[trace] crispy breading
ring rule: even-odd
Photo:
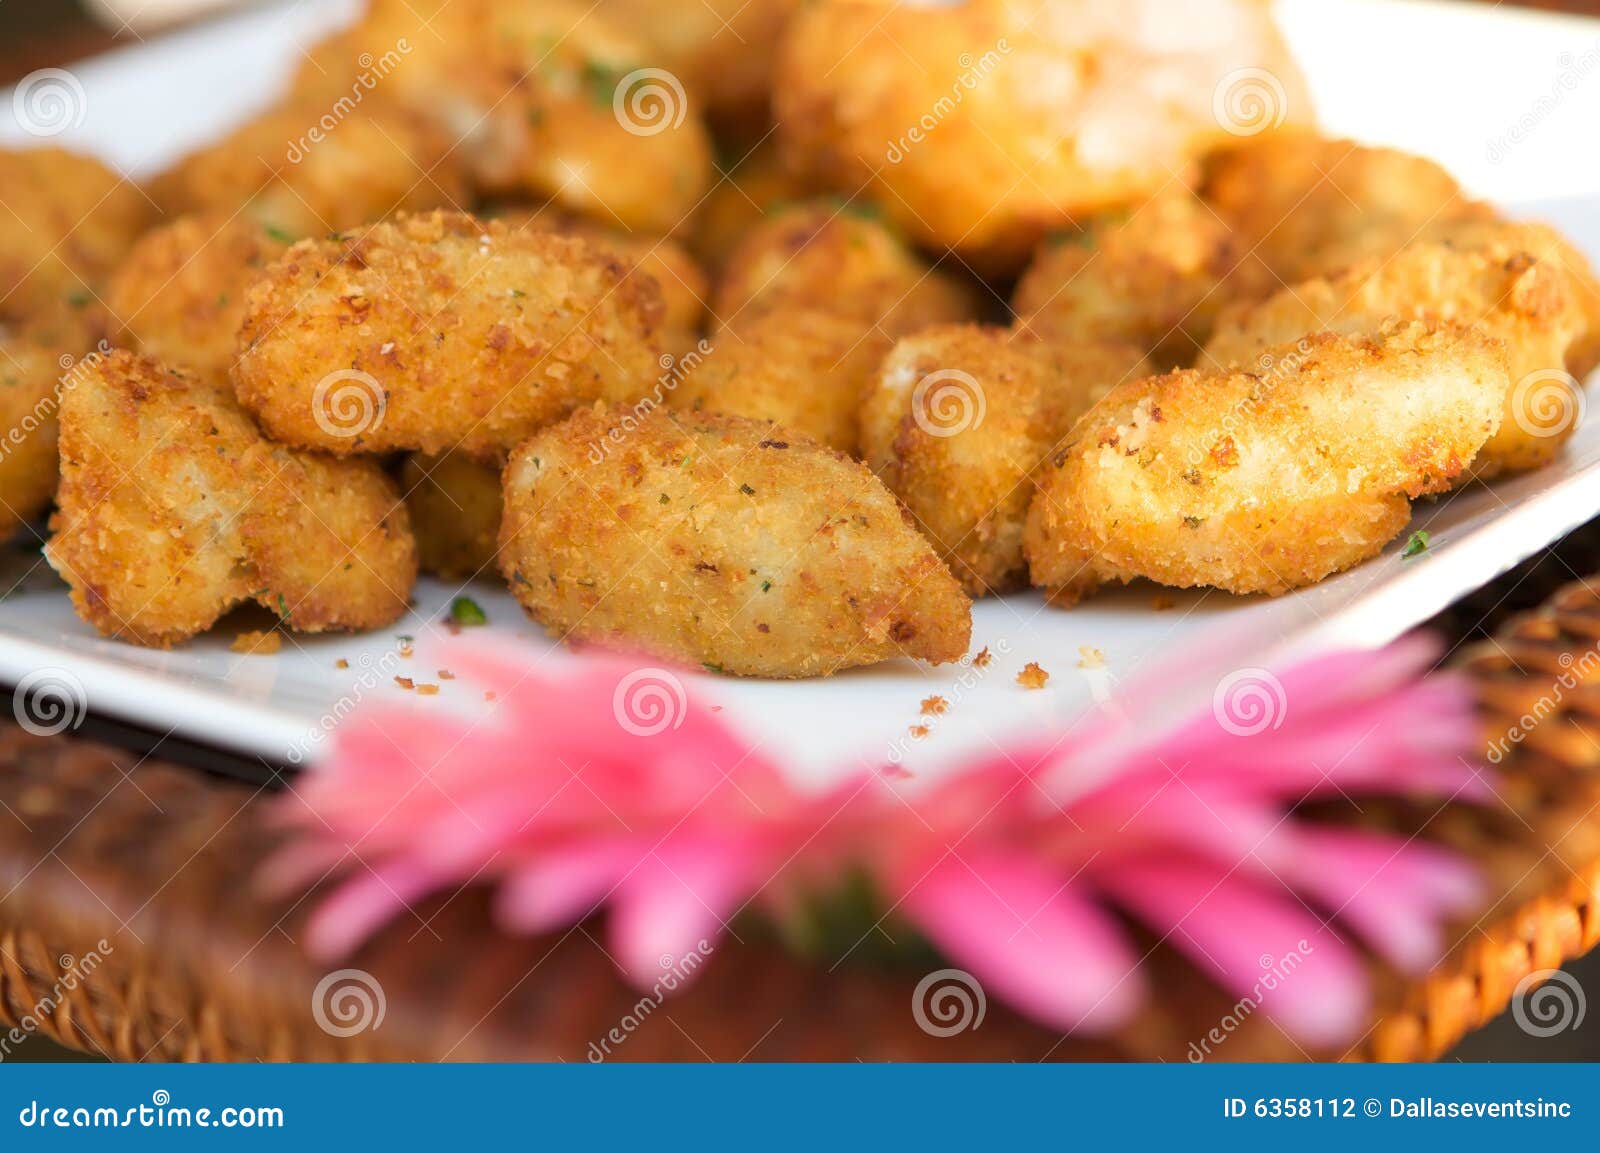
[[[665,235],[685,226],[712,175],[711,144],[692,97],[679,81],[650,72],[650,49],[634,31],[586,0],[541,0],[537,3],[504,3],[499,0],[380,0],[355,25],[321,44],[295,81],[300,101],[325,105],[352,90],[364,76],[381,75],[373,87],[386,100],[425,117],[449,138],[479,192],[550,201],[604,223]]]
[[[1080,413],[1122,379],[1146,375],[1150,369],[1138,350],[1127,346],[1051,345],[1031,333],[967,325],[936,326],[900,340],[882,363],[866,393],[860,414],[863,458],[906,505],[971,596],[1003,592],[1026,582],[1022,538],[1034,473]]]
[[[1208,159],[1203,195],[1232,226],[1243,244],[1254,251],[1286,283],[1330,273],[1361,260],[1386,257],[1417,238],[1422,229],[1456,218],[1484,217],[1488,210],[1465,198],[1453,176],[1429,159],[1393,150],[1360,146],[1350,140],[1322,138],[1308,133],[1277,133],[1223,150]]]
[[[789,171],[782,161],[775,143],[770,137],[760,145],[723,168],[722,177],[708,192],[695,213],[691,247],[696,257],[709,272],[718,275],[745,235],[758,223],[777,211],[807,198],[814,191],[803,178]]]
[[[0,319],[33,324],[93,308],[104,281],[146,225],[152,212],[140,188],[92,158],[53,148],[18,151],[0,149]]]
[[[669,405],[677,409],[721,413],[774,421],[795,434],[853,454],[857,449],[861,397],[890,342],[879,330],[854,318],[811,307],[757,307],[740,315],[739,323],[722,330],[708,354],[701,358],[668,398]]]
[[[177,372],[120,350],[87,364],[61,399],[61,486],[46,558],[69,584],[76,611],[103,634],[162,648],[204,631],[232,606],[252,600],[279,613],[288,627],[305,632],[379,627],[403,616],[416,572],[415,550],[403,500],[391,479],[373,461],[346,461],[274,445],[262,436],[225,387]]]
[[[464,454],[452,453],[437,457],[414,453],[406,459],[400,476],[415,536],[421,569],[447,580],[494,574],[503,502],[500,470],[469,459]]]
[[[59,472],[57,448],[58,434],[58,393],[61,374],[71,367],[71,356],[39,342],[32,334],[0,324],[0,541],[5,541],[49,506],[56,489]]]
[[[292,104],[271,110],[183,159],[152,182],[150,189],[169,216],[240,213],[290,239],[318,236],[368,223],[396,212],[458,207],[467,203],[467,192],[448,139],[421,117],[391,105],[373,103],[325,128],[328,109],[318,104]]]
[[[1142,347],[1163,367],[1189,363],[1206,339],[1219,310],[1231,300],[1258,298],[1277,284],[1263,263],[1238,242],[1226,223],[1186,188],[1169,189],[1128,211],[1090,219],[1081,230],[1059,232],[1044,241],[1017,287],[1012,305],[1021,322],[1062,342],[1125,343]]]
[[[813,202],[777,211],[751,230],[732,253],[716,286],[712,309],[719,325],[738,325],[742,313],[751,308],[792,307],[833,311],[876,326],[891,339],[933,324],[975,319],[978,306],[974,289],[961,278],[930,266],[882,223],[834,202]]]
[[[611,252],[640,274],[652,277],[659,288],[665,305],[662,328],[662,346],[675,357],[682,357],[698,345],[707,318],[710,286],[707,276],[684,246],[673,239],[609,227],[548,207],[503,207],[493,214],[515,231],[545,231],[577,236]]]
[[[1175,4],[1168,0],[1053,0],[977,0],[945,5],[887,5],[878,0],[835,0],[808,5],[793,19],[781,45],[773,93],[780,138],[797,170],[813,173],[830,188],[853,194],[861,188],[910,234],[935,248],[953,247],[984,272],[1015,271],[1046,232],[1084,215],[1143,199],[1190,169],[1197,156],[1236,133],[1311,122],[1311,110],[1302,78],[1274,25],[1270,7],[1259,0]]]
[[[903,656],[940,663],[961,657],[970,640],[970,602],[886,488],[863,466],[843,455],[795,438],[768,422],[660,410],[637,422],[597,406],[535,436],[514,452],[505,474],[506,511],[501,533],[501,567],[519,601],[551,634],[703,665],[732,674],[777,677],[814,676]]]
[[[1273,345],[1289,345],[1315,331],[1329,331],[1351,336],[1376,335],[1390,319],[1453,321],[1478,327],[1505,345],[1511,380],[1499,429],[1481,451],[1473,467],[1478,476],[1536,468],[1553,459],[1576,430],[1581,403],[1575,382],[1565,371],[1568,348],[1587,326],[1567,272],[1555,260],[1542,260],[1525,251],[1498,253],[1433,244],[1412,244],[1389,259],[1363,262],[1331,277],[1298,282],[1258,304],[1237,306],[1225,313],[1205,351],[1204,364],[1219,368],[1233,364],[1252,370],[1258,357]]]
[[[1119,385],[1078,420],[1067,443],[1044,470],[1028,519],[1025,544],[1032,582],[1069,600],[1106,582],[1146,578],[1177,587],[1212,586],[1237,593],[1284,593],[1354,565],[1378,553],[1409,522],[1411,498],[1452,488],[1499,425],[1509,374],[1502,345],[1473,327],[1413,322],[1389,328],[1372,341],[1318,333],[1301,345],[1269,349],[1270,372],[1184,370]]]
[[[248,216],[184,217],[147,233],[136,243],[108,284],[107,304],[121,326],[119,341],[147,356],[225,383],[237,350],[237,334],[245,317],[247,289],[266,267],[285,252],[288,244]]]
[[[337,453],[458,450],[491,461],[541,427],[594,399],[631,400],[650,389],[661,370],[658,332],[663,311],[659,289],[651,277],[630,277],[625,263],[575,237],[510,231],[504,224],[459,214],[435,213],[403,218],[349,236],[299,242],[251,288],[233,379],[241,400],[276,440]]]

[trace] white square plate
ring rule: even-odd
[[[1028,594],[980,602],[974,614],[974,651],[987,645],[995,659],[988,668],[924,668],[902,661],[814,682],[769,683],[684,674],[687,681],[811,781],[887,760],[924,773],[1026,726],[1071,723],[1135,672],[1148,677],[1177,654],[1186,654],[1188,678],[1172,685],[1171,704],[1208,698],[1221,675],[1295,649],[1384,643],[1600,512],[1600,425],[1585,425],[1555,466],[1418,507],[1415,525],[1432,533],[1428,552],[1405,561],[1396,546],[1357,569],[1276,601],[1202,592],[1172,594],[1173,609],[1155,612],[1151,586],[1109,592],[1067,612]],[[1438,3],[1291,0],[1279,7],[1328,131],[1431,155],[1451,168],[1473,192],[1558,225],[1593,256],[1600,257],[1600,161],[1592,131],[1600,119],[1600,23]],[[401,693],[394,675],[437,680],[424,656],[459,588],[426,578],[420,582],[411,618],[380,634],[315,638],[289,635],[277,656],[243,656],[230,652],[231,622],[177,650],[157,653],[102,639],[73,615],[63,586],[33,549],[17,548],[0,562],[0,680],[79,697],[98,712],[273,763],[315,763],[327,719],[360,700]],[[131,175],[144,177],[269,101],[303,48],[353,8],[340,2],[273,5],[72,67],[83,96],[83,121],[52,142],[96,152]],[[527,639],[531,659],[559,666],[580,659],[548,641],[502,589],[480,582],[465,590],[486,609],[491,631]],[[31,145],[11,115],[11,93],[0,94],[0,143]],[[1024,692],[1013,679],[1028,660],[1053,674],[1043,691]],[[942,718],[920,718],[919,702],[935,692],[953,703]],[[452,708],[449,681],[438,697],[407,696],[420,708]],[[1104,668],[1078,668],[1080,645],[1102,651]],[[415,636],[417,656],[399,656],[396,637]],[[913,741],[908,729],[920,721],[933,731]]]

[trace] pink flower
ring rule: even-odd
[[[1031,740],[932,784],[887,773],[855,775],[820,796],[790,787],[782,770],[692,696],[673,671],[589,657],[558,680],[538,675],[515,648],[455,645],[446,662],[498,692],[497,706],[474,718],[393,706],[359,711],[338,731],[330,761],[305,777],[284,812],[306,834],[270,866],[276,884],[302,883],[333,871],[341,880],[312,916],[307,947],[322,958],[342,955],[423,894],[477,880],[497,885],[497,917],[509,932],[560,929],[606,906],[609,948],[624,972],[644,985],[752,904],[782,919],[804,893],[826,892],[852,869],[864,867],[895,920],[913,926],[1000,999],[1061,1030],[1103,1031],[1127,1022],[1148,996],[1131,921],[1183,953],[1211,979],[1311,1045],[1346,1041],[1365,1016],[1367,989],[1358,941],[1405,969],[1425,969],[1441,952],[1441,921],[1474,901],[1476,880],[1466,863],[1429,844],[1328,824],[1298,810],[1303,803],[1381,794],[1476,799],[1484,788],[1470,759],[1476,732],[1468,689],[1451,674],[1421,679],[1431,653],[1418,643],[1320,658],[1278,674],[1248,669],[1258,683],[1221,685],[1212,709],[1161,731],[1148,728],[1156,702],[1133,700],[1065,740]]]

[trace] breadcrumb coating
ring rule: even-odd
[[[406,217],[337,239],[300,241],[251,288],[232,377],[240,399],[275,440],[341,454],[417,450],[435,454],[455,450],[492,462],[535,431],[594,399],[629,401],[650,390],[662,370],[659,331],[664,304],[653,278],[630,276],[627,264],[575,237],[520,232],[458,213]]]
[[[500,469],[470,460],[462,454],[453,453],[438,457],[415,453],[407,458],[401,471],[401,482],[416,539],[421,569],[445,579],[461,579],[496,573],[495,559],[503,506]]]
[[[225,388],[120,350],[94,361],[62,395],[60,440],[62,481],[46,558],[68,583],[77,613],[102,633],[147,646],[166,647],[208,629],[228,608],[251,600],[279,613],[286,626],[302,632],[374,628],[403,616],[416,572],[416,556],[405,508],[395,485],[374,461],[347,461],[275,445],[263,437]]]
[[[1319,580],[1377,554],[1409,522],[1411,498],[1452,488],[1499,426],[1509,375],[1503,346],[1473,327],[1415,322],[1394,326],[1371,340],[1321,334],[1271,350],[1257,372],[1184,370],[1119,385],[1078,421],[1068,442],[1043,471],[1024,537],[1032,581],[1068,601],[1104,582],[1145,578],[1175,587],[1212,586],[1236,593],[1278,594]]]
[[[739,676],[812,677],[903,656],[937,663],[960,658],[970,640],[970,602],[893,497],[863,465],[760,420],[657,411],[637,422],[597,405],[530,439],[513,453],[505,474],[506,511],[501,534],[501,568],[525,609],[555,635],[702,665]]]
[[[0,542],[9,538],[48,507],[56,491],[58,476],[58,398],[60,377],[70,366],[71,356],[36,340],[30,333],[0,324]]]

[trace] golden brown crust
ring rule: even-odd
[[[738,326],[749,309],[789,307],[826,310],[857,319],[865,326],[876,325],[890,340],[930,325],[976,319],[978,304],[971,286],[955,276],[931,267],[882,223],[850,207],[831,202],[814,202],[777,211],[746,234],[730,257],[717,284],[712,308],[719,324]]]
[[[1279,593],[1317,581],[1376,554],[1408,522],[1408,498],[1447,490],[1458,481],[1498,426],[1509,375],[1500,343],[1470,327],[1413,323],[1387,330],[1372,341],[1318,334],[1295,346],[1273,348],[1257,372],[1178,371],[1120,385],[1078,420],[1067,444],[1043,471],[1025,533],[1032,583],[1072,597],[1100,583],[1143,577],[1178,587],[1208,585],[1239,593]]]
[[[796,306],[753,309],[742,314],[739,324],[723,329],[708,353],[696,363],[668,399],[675,409],[721,413],[773,421],[799,436],[854,454],[858,445],[858,415],[864,390],[890,342],[878,330],[852,318],[819,309]]]
[[[416,571],[416,556],[404,505],[393,483],[374,462],[341,460],[273,445],[262,437],[225,388],[177,373],[127,352],[115,352],[85,364],[61,399],[62,482],[47,559],[68,582],[78,614],[106,635],[161,648],[203,631],[234,605],[251,599],[281,614],[288,626],[303,632],[380,627],[403,616]]]
[[[780,51],[774,103],[786,153],[799,170],[813,173],[833,189],[868,192],[907,232],[938,248],[953,247],[986,271],[1015,271],[1045,232],[1077,217],[1147,197],[1189,168],[1196,157],[1234,132],[1309,122],[1311,110],[1300,75],[1273,24],[1269,7],[1258,0],[1190,5],[1144,0],[1111,5],[1092,0],[1062,0],[1043,6],[1023,0],[972,0],[956,6],[886,5],[876,0],[835,0],[806,7],[793,19]],[[1216,112],[1218,99],[1244,114],[1236,121]],[[1263,106],[1248,107],[1251,93],[1263,93]]]
[[[650,390],[661,369],[658,330],[664,305],[652,277],[629,277],[627,265],[575,238],[545,233],[520,233],[461,214],[432,213],[376,226],[357,235],[298,243],[251,289],[233,380],[241,400],[274,439],[342,454],[414,450],[437,453],[458,449],[481,459],[494,460],[536,430],[594,399],[629,400]]]
[[[453,453],[438,458],[415,453],[406,459],[400,477],[416,539],[421,569],[445,579],[461,579],[494,574],[503,503],[500,470]]]
[[[1220,368],[1232,364],[1250,368],[1271,345],[1291,344],[1311,332],[1330,331],[1351,336],[1376,335],[1389,320],[1441,320],[1476,326],[1505,345],[1511,378],[1499,429],[1482,450],[1473,470],[1480,476],[1539,467],[1553,459],[1576,430],[1580,404],[1576,383],[1565,371],[1568,349],[1587,326],[1569,277],[1560,264],[1522,251],[1492,252],[1437,244],[1412,244],[1387,260],[1363,262],[1335,275],[1298,283],[1257,304],[1237,306],[1225,313],[1205,351],[1204,364]]]
[[[244,320],[248,287],[288,247],[284,239],[246,216],[183,217],[140,238],[112,278],[107,291],[107,304],[122,327],[117,339],[145,355],[219,381],[226,381],[236,354],[238,332]]]
[[[57,449],[58,433],[58,396],[60,376],[72,367],[72,357],[33,338],[30,334],[0,325],[0,542],[7,539],[49,507],[56,489],[59,472]]]
[[[695,255],[708,271],[718,275],[743,238],[761,221],[784,207],[805,199],[815,190],[783,164],[775,143],[770,138],[723,170],[721,178],[708,192],[695,213],[691,246]]]
[[[1035,472],[1076,418],[1112,386],[1150,371],[1138,350],[1126,346],[1054,345],[1031,333],[967,325],[937,326],[899,340],[870,383],[860,414],[863,458],[906,505],[971,596],[1004,592],[1026,581],[1022,537]]]
[[[1237,240],[1225,222],[1186,189],[1175,187],[1128,211],[1092,219],[1080,230],[1063,230],[1044,241],[1017,287],[1012,304],[1020,322],[1063,343],[1129,343],[1144,348],[1161,367],[1189,363],[1207,337],[1218,312],[1229,300],[1257,298],[1277,284],[1266,267]]]
[[[467,203],[467,191],[447,139],[419,116],[391,105],[374,103],[336,121],[322,104],[295,104],[273,109],[187,157],[153,181],[150,189],[169,216],[240,213],[291,240],[354,228],[397,212],[459,207]]]
[[[0,210],[0,319],[31,324],[55,321],[62,314],[76,314],[95,307],[102,284],[149,221],[150,204],[137,186],[93,159],[54,148],[19,151],[0,149],[0,188],[5,210]]]
[[[654,412],[641,419],[597,406],[537,435],[514,452],[505,474],[506,513],[501,535],[501,568],[524,607],[554,634],[707,666],[733,674],[776,677],[814,676],[902,656],[942,663],[962,656],[970,639],[970,603],[890,493],[863,465],[812,443],[793,439],[770,423],[732,417]]]

